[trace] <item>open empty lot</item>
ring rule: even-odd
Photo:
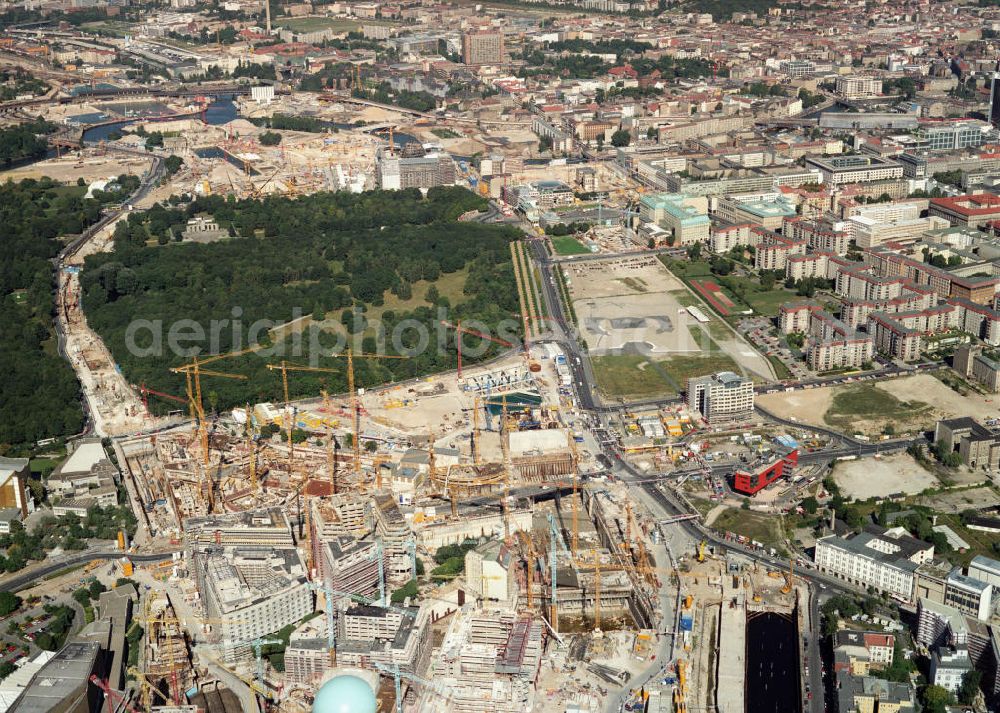
[[[654,257],[637,256],[625,258],[562,264],[581,331],[591,354],[600,390],[608,397],[638,397],[677,393],[683,389],[688,378],[722,370],[731,370],[768,379],[774,378],[768,361],[725,325]],[[698,308],[693,315],[689,307]]]
[[[836,463],[833,476],[835,481],[846,496],[861,500],[874,497],[881,498],[900,493],[917,494],[928,488],[940,486],[939,480],[907,454],[895,454],[878,458],[870,458]]]
[[[958,514],[967,509],[979,509],[995,507],[1000,505],[1000,494],[993,488],[989,486],[936,493],[929,497],[923,497],[913,500],[914,504],[932,507],[938,511]]]
[[[772,412],[809,424],[834,427],[850,433],[881,434],[888,425],[897,433],[919,430],[931,430],[938,419],[965,416],[981,419],[996,417],[997,409],[994,399],[977,395],[961,396],[930,374],[921,374],[875,383],[870,382],[826,387],[763,395],[757,398],[760,405]]]

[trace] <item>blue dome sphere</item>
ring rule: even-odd
[[[362,678],[352,675],[340,675],[330,680],[323,685],[316,694],[312,708],[312,713],[376,713],[377,703],[375,695],[369,684]]]

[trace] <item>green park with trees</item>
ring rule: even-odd
[[[432,340],[428,348],[418,349],[416,329],[402,330],[400,348],[413,351],[409,360],[360,360],[354,365],[359,386],[371,386],[455,368],[454,333],[447,333],[444,350],[433,341],[441,319],[478,320],[491,329],[518,311],[509,244],[521,236],[515,227],[457,221],[459,215],[486,207],[485,200],[462,187],[432,188],[425,198],[417,189],[390,192],[318,193],[293,200],[277,196],[258,200],[237,200],[216,195],[200,197],[185,205],[158,205],[148,212],[131,214],[115,231],[115,252],[88,256],[82,275],[83,303],[90,324],[102,337],[130,382],[175,394],[184,394],[184,380],[168,370],[190,360],[168,348],[166,338],[158,354],[142,354],[129,349],[126,335],[133,320],[160,321],[164,334],[180,319],[192,320],[208,331],[213,320],[232,320],[234,308],[240,308],[240,328],[219,330],[218,352],[234,351],[250,344],[250,329],[257,320],[270,320],[276,325],[288,323],[298,314],[311,318],[321,356],[342,347],[345,334],[352,338],[354,351],[377,352],[378,324],[385,330],[385,352],[393,351],[391,334],[406,319],[427,327]],[[301,354],[268,355],[247,354],[228,361],[224,370],[246,374],[248,381],[216,380],[206,387],[208,406],[213,409],[281,398],[281,383],[265,365],[283,358],[304,363],[310,360],[310,338],[303,338]],[[234,238],[208,244],[172,243],[190,217],[208,214]],[[315,395],[323,387],[318,376],[305,374],[289,383],[294,396]],[[326,374],[325,388],[334,392],[346,390],[345,373]],[[139,331],[133,344],[141,349],[152,346],[152,334]],[[260,329],[253,341],[281,340]],[[481,358],[496,356],[497,347],[491,344]],[[322,365],[335,368],[343,362],[322,360]],[[291,346],[292,339],[269,344]]]

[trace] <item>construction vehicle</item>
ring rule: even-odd
[[[785,582],[784,586],[780,590],[783,594],[787,594],[791,592],[793,587],[794,567],[794,560],[790,559],[789,562],[789,571],[783,574]]]
[[[702,564],[705,560],[705,549],[707,544],[706,540],[702,540],[699,544],[697,550],[697,561]]]

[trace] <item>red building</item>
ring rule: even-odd
[[[735,491],[750,496],[754,495],[761,490],[791,471],[798,463],[798,450],[794,449],[783,456],[779,456],[776,460],[766,461],[761,463],[751,470],[737,469],[734,473],[734,482],[733,487]]]

